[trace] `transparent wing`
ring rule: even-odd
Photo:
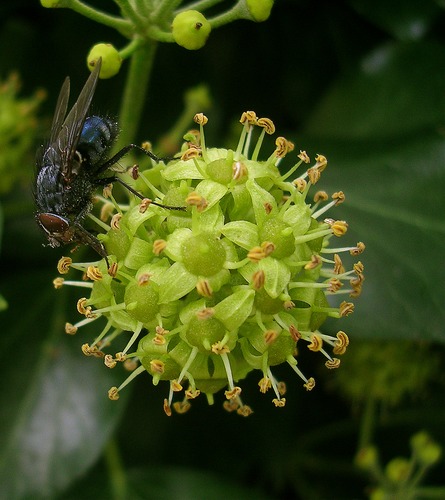
[[[60,155],[60,166],[62,174],[66,177],[70,176],[72,165],[72,161],[84,124],[95,90],[101,66],[101,59],[99,59],[83,88],[77,100],[69,112],[52,141],[51,145],[57,150]],[[60,100],[60,112],[64,104],[65,94],[62,96],[64,90],[65,84],[64,82],[58,102],[58,106]],[[55,119],[52,126],[55,127]],[[59,115],[56,120],[60,120]],[[59,111],[57,106],[56,110]]]
[[[66,115],[69,97],[70,89],[70,81],[68,76],[64,82],[60,91],[57,102],[51,128],[51,132],[49,142],[51,144],[55,141],[59,133],[64,119]]]

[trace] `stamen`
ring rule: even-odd
[[[134,332],[132,336],[123,351],[123,354],[126,354],[130,348],[134,343],[137,339],[143,327],[143,323],[142,322],[138,322]]]
[[[167,246],[167,242],[165,240],[161,239],[158,239],[153,242],[153,253],[158,257]]]
[[[295,358],[291,356],[287,357],[287,361],[290,366],[305,383],[304,386],[307,390],[312,390],[315,385],[315,381],[311,376],[308,380],[297,366],[297,362]]]
[[[198,281],[196,285],[196,290],[198,294],[202,296],[207,298],[211,298],[213,294],[213,291],[209,281],[206,279],[202,279]]]
[[[69,269],[72,264],[72,259],[69,257],[63,257],[58,261],[57,268],[59,274],[67,274],[69,271]]]

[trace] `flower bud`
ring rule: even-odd
[[[87,64],[90,69],[92,69],[100,57],[102,58],[102,64],[99,77],[102,79],[108,79],[115,75],[119,72],[122,62],[121,56],[117,50],[113,45],[105,43],[100,43],[93,46],[87,57]]]
[[[271,10],[274,4],[274,0],[246,0],[246,4],[249,11],[255,21],[260,22],[266,21],[269,18]]]
[[[174,19],[172,25],[172,32],[175,42],[179,45],[189,50],[196,50],[204,46],[211,31],[211,25],[207,20],[200,12],[193,10],[187,10],[179,13]]]

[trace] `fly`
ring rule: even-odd
[[[92,209],[93,194],[97,188],[117,181],[139,198],[145,198],[116,175],[110,175],[111,168],[126,154],[133,149],[138,149],[157,162],[161,160],[152,153],[135,144],[131,144],[123,148],[109,159],[108,154],[118,134],[117,123],[108,118],[97,116],[87,116],[96,87],[101,66],[101,59],[99,59],[72,108],[67,114],[70,86],[70,81],[68,77],[64,80],[57,102],[48,143],[41,153],[37,165],[37,172],[34,191],[37,210],[36,221],[46,234],[50,247],[56,247],[70,243],[78,243],[88,245],[108,262],[106,250],[101,242],[83,226],[85,218]],[[169,207],[153,202],[151,203],[169,209],[184,210],[184,207]]]

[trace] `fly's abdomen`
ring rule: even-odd
[[[77,147],[77,149],[84,160],[93,167],[101,162],[107,152],[113,143],[117,135],[118,129],[117,123],[116,123],[109,119],[97,116],[91,116],[86,118]]]

